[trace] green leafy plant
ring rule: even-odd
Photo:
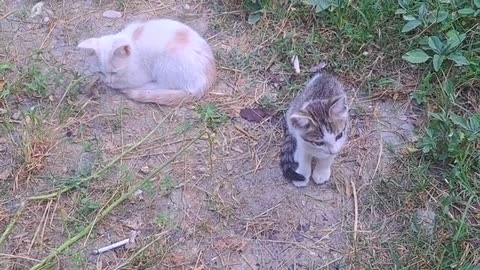
[[[466,37],[465,33],[460,34],[456,31],[452,30],[446,34],[447,38],[443,40],[437,35],[428,37],[420,42],[423,45],[421,49],[415,49],[408,52],[403,55],[402,58],[407,61],[415,64],[424,63],[431,59],[432,59],[433,66],[435,71],[439,71],[442,65],[446,59],[453,61],[456,66],[462,66],[469,65],[469,61],[465,57],[460,49],[462,43]]]
[[[256,24],[266,13],[268,9],[271,5],[272,4],[272,0],[244,0],[244,5],[247,9],[249,11],[249,15],[247,20],[249,24]]]
[[[343,6],[344,2],[343,0],[308,0],[304,2],[306,3],[306,4],[314,6],[317,13],[325,11],[332,11],[339,7]]]
[[[211,129],[215,129],[226,123],[228,121],[228,117],[222,112],[213,104],[205,104],[205,105],[198,106],[197,111],[200,115],[201,120],[207,127]]]
[[[27,91],[28,92],[33,94],[38,97],[45,97],[47,93],[47,79],[38,68],[34,66],[29,69],[27,76],[27,82],[23,83],[24,86]]]
[[[418,9],[414,9],[410,8],[410,0],[397,0],[400,8],[394,13],[403,15],[403,19],[408,22],[402,27],[402,32],[409,32],[415,29],[420,26],[427,27],[433,24],[439,23],[445,21],[449,17],[449,13],[441,8],[440,6],[433,10],[429,10],[426,3],[421,3]]]
[[[5,71],[9,71],[12,70],[13,66],[14,65],[8,62],[2,62],[4,63],[0,63],[0,76],[2,76],[7,72]]]
[[[459,10],[458,9],[458,14],[462,16],[476,16],[480,15],[480,0],[474,0],[474,6],[470,7],[466,7]]]
[[[169,227],[173,225],[173,223],[169,215],[165,213],[160,213],[155,219],[155,223],[162,229],[168,228]]]

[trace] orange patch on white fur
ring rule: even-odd
[[[167,44],[167,49],[175,51],[184,48],[189,45],[191,39],[189,29],[181,29],[176,31],[174,38]]]

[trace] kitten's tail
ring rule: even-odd
[[[123,90],[123,93],[127,95],[131,99],[139,102],[148,103],[155,103],[160,105],[171,106],[175,106],[181,104],[186,104],[198,99],[199,98],[186,91],[179,90],[161,89],[152,90],[136,89]]]
[[[305,177],[303,175],[299,174],[295,171],[298,167],[298,163],[294,159],[294,154],[297,146],[296,139],[290,134],[288,130],[285,125],[285,140],[282,146],[280,153],[280,168],[281,166],[283,176],[289,180],[294,181],[305,181]]]

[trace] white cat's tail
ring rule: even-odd
[[[180,90],[158,89],[154,90],[134,89],[129,89],[122,92],[127,95],[131,99],[139,102],[148,103],[155,103],[161,105],[169,106],[173,106],[190,103],[198,99],[199,98],[188,92]]]

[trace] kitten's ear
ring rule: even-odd
[[[114,50],[114,56],[116,56],[124,58],[129,57],[131,53],[131,49],[130,45],[126,44],[123,44],[119,46]]]
[[[302,129],[306,129],[310,126],[312,119],[306,115],[300,112],[299,112],[290,116],[290,120],[292,124],[293,127]]]
[[[78,48],[89,49],[96,50],[94,51],[98,50],[99,46],[99,38],[91,38],[86,40],[85,40],[81,42],[77,45]]]
[[[339,97],[335,97],[331,100],[331,104],[329,110],[329,115],[336,118],[346,118],[348,115],[348,109],[346,96],[337,96]]]

